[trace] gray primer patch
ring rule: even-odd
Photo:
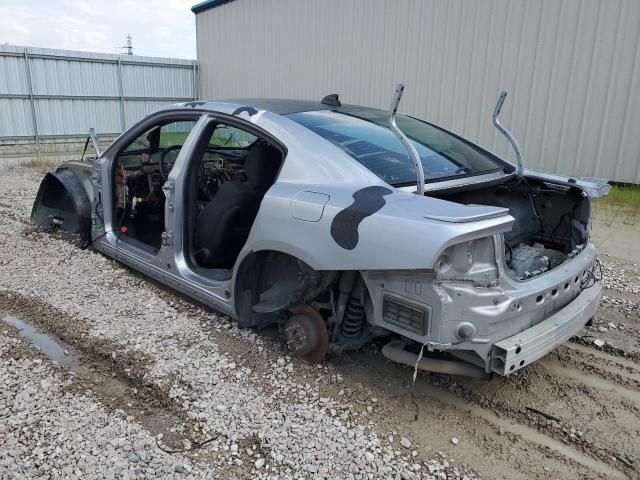
[[[379,211],[385,204],[384,196],[393,193],[390,189],[380,186],[370,186],[357,191],[353,193],[354,202],[348,207],[338,213],[333,219],[330,232],[333,239],[343,248],[349,250],[353,250],[357,245],[359,240],[358,227],[361,222],[367,217]]]

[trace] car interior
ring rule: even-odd
[[[164,204],[165,198],[162,188],[172,165],[175,161],[184,142],[195,124],[195,120],[169,122],[152,127],[129,144],[118,156],[115,171],[115,226],[121,238],[133,242],[146,249],[156,250],[160,249],[162,233],[165,229],[164,220]]]
[[[189,260],[195,268],[215,271],[231,269],[247,239],[263,197],[275,180],[283,159],[282,151],[267,141],[244,130],[220,123],[212,124],[198,141],[187,177],[187,187],[184,192],[187,213],[185,231]],[[116,163],[115,179],[116,227],[121,237],[151,251],[157,251],[161,246],[164,223],[164,206],[165,198],[162,188],[195,121],[177,121],[155,126],[135,140],[121,152]]]

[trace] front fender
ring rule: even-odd
[[[48,229],[58,228],[69,233],[79,234],[83,241],[89,241],[91,234],[91,207],[89,199],[81,182],[71,170],[62,166],[53,173],[47,173],[42,181],[33,206],[31,216],[32,223],[39,228]]]

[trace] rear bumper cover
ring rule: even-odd
[[[502,375],[507,375],[539,359],[566,341],[584,326],[593,316],[599,303],[602,287],[601,283],[597,282],[596,284],[580,293],[574,300],[542,322],[515,335],[495,343],[492,349],[491,355],[490,370]]]

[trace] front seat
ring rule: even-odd
[[[201,267],[231,269],[247,238],[258,211],[262,198],[275,180],[281,160],[281,152],[259,140],[249,151],[245,159],[244,167],[246,178],[245,182],[235,180],[227,181],[221,185],[212,201],[207,204],[197,217],[194,242],[195,248],[195,260]]]

